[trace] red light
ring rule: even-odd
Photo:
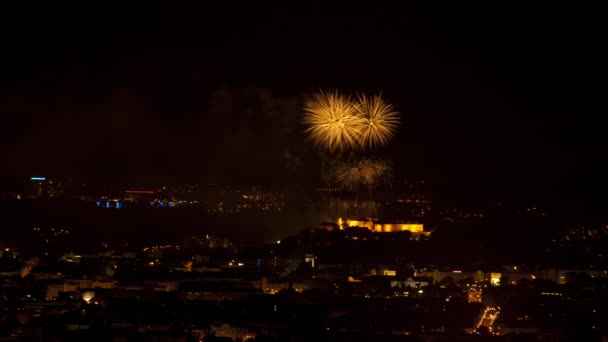
[[[154,191],[142,190],[127,190],[126,193],[131,194],[154,194]]]

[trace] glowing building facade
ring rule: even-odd
[[[419,223],[386,222],[374,221],[370,219],[364,220],[355,220],[339,218],[336,222],[340,230],[341,230],[347,227],[357,227],[366,228],[377,233],[410,231],[415,237],[425,236],[429,236],[431,232],[425,232],[423,224]]]

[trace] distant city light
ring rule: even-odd
[[[451,272],[456,273],[462,273],[462,271],[460,270],[454,270]]]
[[[146,190],[127,190],[126,193],[129,194],[154,194],[154,191]]]
[[[116,208],[119,209],[121,208],[121,202],[116,202]]]
[[[46,181],[46,177],[31,177],[30,179],[33,181]]]
[[[276,242],[277,244],[281,244],[281,240],[277,240]]]

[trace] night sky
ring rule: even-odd
[[[365,9],[356,15],[303,7],[281,12],[244,10],[240,15],[203,8],[189,10],[156,8],[153,15],[135,11],[86,11],[75,17],[55,8],[14,16],[4,23],[0,89],[0,141],[2,186],[8,188],[30,175],[49,175],[96,183],[208,182],[286,186],[318,183],[320,156],[303,137],[300,121],[302,99],[318,89],[339,89],[349,92],[380,92],[403,113],[403,126],[390,144],[373,154],[393,160],[398,178],[425,179],[437,195],[456,198],[505,198],[523,202],[539,200],[580,201],[602,200],[606,187],[605,139],[603,122],[605,85],[600,74],[600,52],[605,38],[600,36],[599,19],[592,8],[523,8],[469,7]]]

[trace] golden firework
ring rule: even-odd
[[[386,144],[395,133],[399,125],[399,113],[395,110],[394,106],[387,102],[379,95],[371,96],[359,95],[357,105],[358,115],[364,119],[364,126],[360,131],[360,135],[358,141],[358,146],[362,148],[374,148],[378,146]]]
[[[358,104],[352,101],[350,97],[340,94],[336,91],[332,92],[321,92],[316,94],[305,103],[304,110],[305,111],[304,122],[306,126],[306,132],[314,143],[316,145],[330,151],[343,150],[359,146],[362,131],[365,126],[365,120],[358,108]]]
[[[360,185],[366,186],[370,191],[380,183],[385,182],[389,182],[392,175],[392,167],[387,161],[364,159],[355,162],[339,164],[335,170],[335,175],[337,182],[345,188],[352,191],[356,191]]]
[[[362,182],[363,179],[361,171],[357,164],[344,163],[337,166],[335,172],[335,176],[337,181],[342,187],[352,191],[357,189]]]

